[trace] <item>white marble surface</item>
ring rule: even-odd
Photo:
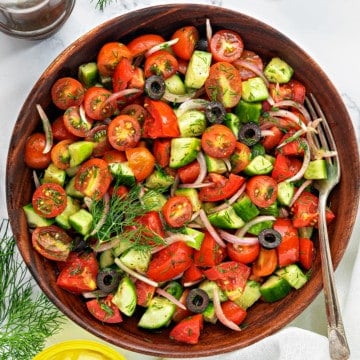
[[[244,13],[263,21],[276,28],[292,39],[313,57],[325,71],[336,86],[344,101],[352,118],[358,137],[360,132],[360,93],[358,65],[360,54],[360,48],[356,39],[360,31],[360,2],[356,0],[333,1],[323,0],[225,0],[212,2]],[[132,8],[156,4],[164,4],[170,2],[153,0],[141,1],[114,1],[101,12],[95,8],[95,0],[78,0],[70,18],[60,31],[49,39],[33,42],[12,38],[0,33],[0,98],[1,102],[0,119],[0,215],[2,219],[7,216],[5,204],[5,171],[7,151],[12,130],[20,109],[33,85],[44,70],[59,53],[81,35],[103,21],[127,11]],[[320,294],[313,304],[283,331],[259,344],[235,354],[222,355],[221,359],[257,359],[266,353],[266,359],[327,359],[326,326],[323,294]],[[360,359],[360,331],[358,326],[360,319],[357,303],[360,293],[360,265],[359,242],[360,229],[357,223],[345,255],[336,273],[336,278],[345,325],[352,354],[351,359]],[[96,338],[68,320],[60,334],[49,339],[47,345],[73,338]],[[120,349],[128,360],[139,359],[154,359]],[[211,1],[192,1],[198,3],[211,3]]]

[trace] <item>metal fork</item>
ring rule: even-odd
[[[331,256],[325,215],[326,211],[326,205],[328,196],[332,190],[339,182],[341,174],[339,159],[335,142],[331,130],[323,112],[313,94],[309,94],[305,101],[306,105],[313,120],[322,119],[317,128],[317,134],[312,135],[316,146],[327,152],[332,152],[333,156],[326,157],[328,178],[324,180],[317,180],[313,182],[314,187],[319,191],[319,238],[322,269],[324,295],[325,297],[325,305],[328,323],[328,334],[330,355],[332,360],[345,360],[349,358],[350,352],[346,337],[337,295],[334,277],[334,271]]]

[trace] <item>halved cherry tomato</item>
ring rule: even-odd
[[[308,238],[299,238],[299,261],[305,270],[308,270],[312,267],[313,261],[315,257],[315,251],[314,244],[312,240]]]
[[[145,61],[144,68],[145,77],[147,78],[153,75],[158,75],[166,79],[176,73],[178,69],[178,62],[176,58],[169,52],[165,50],[159,50],[147,57]]]
[[[205,82],[205,89],[207,95],[211,101],[218,101],[222,103],[225,108],[229,108],[233,107],[237,105],[241,97],[242,91],[242,81],[238,70],[232,64],[223,61],[214,63],[210,68],[209,75]]]
[[[92,86],[86,90],[84,97],[83,105],[87,116],[94,120],[103,120],[108,117],[112,116],[117,109],[117,105],[116,100],[108,100],[108,99],[112,93],[108,90],[103,87],[99,86]]]
[[[224,125],[220,124],[214,124],[206,129],[203,134],[201,140],[201,144],[204,152],[210,156],[217,158],[225,158],[230,156],[234,152],[236,145],[236,137],[230,129]]]
[[[168,281],[174,278],[184,272],[192,263],[193,249],[188,246],[183,242],[179,241],[171,244],[165,248],[154,254],[147,271],[147,276],[152,279],[159,282]]]
[[[181,308],[177,306],[175,311],[172,317],[172,320],[176,323],[177,323],[193,314],[190,310]],[[186,306],[186,299],[188,295],[190,290],[189,288],[185,288],[179,300],[182,304]]]
[[[63,115],[62,115],[58,117],[51,123],[52,135],[53,133],[53,139],[56,141],[66,140],[69,139],[76,140],[79,138],[68,131],[64,124]]]
[[[153,153],[155,157],[156,161],[157,164],[162,168],[164,168],[168,166],[170,161],[171,139],[167,139],[159,138],[154,140],[153,147]]]
[[[203,272],[202,271],[199,267],[194,264],[192,264],[184,273],[181,279],[181,282],[184,286],[184,284],[198,282],[204,278]]]
[[[51,159],[55,166],[60,169],[65,170],[69,168],[70,166],[70,154],[68,148],[69,145],[74,142],[74,141],[70,139],[66,139],[59,142],[55,144],[51,150]]]
[[[170,332],[169,337],[174,340],[183,343],[189,344],[193,344],[193,345],[198,343],[202,328],[203,328],[203,314],[196,314],[185,318],[175,325]]]
[[[32,199],[32,204],[36,213],[46,218],[51,218],[55,217],[60,214],[65,210],[67,202],[67,198],[66,193],[64,189],[61,185],[54,183],[44,183],[37,188],[33,194]]]
[[[135,218],[137,223],[142,225],[146,228],[150,230],[149,235],[149,237],[153,237],[154,235],[155,234],[163,238],[165,237],[165,234],[163,225],[159,212],[155,211],[149,211],[143,215]]]
[[[219,245],[208,231],[204,231],[205,236],[202,242],[199,250],[194,250],[194,265],[201,267],[207,267],[214,266],[220,263],[225,259],[227,253],[225,248]]]
[[[133,172],[135,177],[138,182],[145,180],[153,171],[155,166],[155,158],[148,148],[144,147],[133,147],[135,148],[130,148],[125,151],[129,166]]]
[[[61,228],[55,225],[49,225],[51,226],[38,227],[33,231],[32,236],[32,244],[35,250],[39,252],[43,256],[48,259],[56,261],[66,261],[70,253],[71,248],[72,238]]]
[[[261,246],[260,251],[260,252],[258,257],[252,266],[252,274],[257,277],[261,278],[272,274],[276,269],[278,264],[278,261],[276,249],[266,249],[262,247]]]
[[[128,47],[122,43],[118,42],[109,42],[104,44],[100,50],[97,57],[97,64],[100,76],[109,77],[113,75],[114,70],[116,66],[123,57],[130,59],[134,58],[132,54]]]
[[[108,126],[104,124],[93,127],[90,131],[88,131],[84,140],[93,142],[94,146],[92,154],[92,156],[96,157],[100,157],[102,156],[107,152],[112,150],[112,148],[108,140],[107,134],[107,130]]]
[[[253,203],[257,206],[263,208],[269,207],[271,205],[276,201],[277,197],[278,188],[277,183],[272,177],[265,175],[257,175],[248,179],[246,186],[246,192],[250,198]]]
[[[32,133],[27,140],[25,145],[24,158],[26,165],[33,169],[44,169],[50,164],[51,160],[51,156],[50,152],[44,154],[43,151],[46,145],[46,139],[45,134],[41,133]]]
[[[93,252],[87,253],[80,253],[72,252],[69,256],[62,269],[57,279],[56,284],[60,287],[68,291],[76,294],[80,294],[86,291],[92,291],[97,288],[96,279],[99,270],[98,263],[96,256]]]
[[[313,226],[317,223],[319,214],[318,209],[318,197],[315,195],[307,191],[303,191],[295,202],[291,208],[292,218],[292,222],[295,228]]]
[[[115,117],[110,123],[108,127],[108,139],[112,147],[120,151],[124,151],[131,148],[135,147],[138,143],[140,139],[141,135],[141,128],[139,123],[134,117],[127,115],[122,114]]]
[[[145,53],[147,51],[156,45],[163,43],[165,40],[163,37],[157,34],[145,34],[139,36],[132,40],[127,44],[127,46],[131,53],[134,58]]]
[[[121,198],[122,198],[126,197],[129,192],[129,188],[124,185],[122,185],[114,186],[110,185],[109,190],[109,195],[111,196],[115,196]]]
[[[256,74],[248,68],[243,66],[240,62],[244,61],[245,62],[261,71],[263,70],[263,62],[260,56],[255,53],[255,52],[247,50],[244,49],[239,59],[234,61],[233,64],[239,71],[241,79],[244,80],[258,76],[257,74]]]
[[[270,83],[269,88],[270,95],[276,103],[283,100],[292,100],[300,103],[304,103],[306,90],[305,86],[297,80],[291,79],[288,83],[282,84],[278,84]]]
[[[295,263],[299,260],[299,239],[297,229],[293,225],[290,219],[284,218],[277,218],[272,227],[281,234],[282,238],[280,245],[276,249],[278,257],[278,263],[280,267],[283,267]]]
[[[143,137],[155,139],[160,137],[165,138],[174,138],[180,136],[180,131],[178,126],[177,117],[174,111],[170,105],[162,101],[158,100],[153,100],[147,97],[146,97],[144,101],[144,106],[149,114],[146,118],[143,127]]]
[[[113,149],[113,150],[106,151],[102,157],[102,159],[106,161],[108,164],[115,163],[120,162],[118,163],[124,162],[126,161],[126,157],[125,152]]]
[[[260,247],[259,243],[257,243],[253,245],[235,245],[231,243],[227,243],[227,249],[228,255],[231,260],[237,261],[242,263],[247,264],[251,263],[256,260],[260,252]]]
[[[240,35],[234,31],[224,29],[216,32],[212,37],[209,44],[211,52],[215,61],[220,62],[232,62],[241,57],[244,47],[244,43]]]
[[[286,143],[276,150],[283,155],[288,156],[302,156],[304,155],[305,145],[303,139],[300,137],[290,141],[295,132],[294,130],[291,130],[285,134],[280,140],[280,144]]]
[[[189,60],[192,54],[199,39],[199,33],[196,27],[192,26],[184,26],[175,31],[171,38],[172,39],[179,39],[177,43],[171,46],[176,56],[180,58],[185,60]]]
[[[90,198],[98,200],[104,196],[108,189],[111,181],[111,175],[108,166],[107,162],[99,158],[93,158],[84,162],[80,167],[75,177],[75,183],[74,188]]]
[[[222,175],[214,173],[210,173],[208,176],[208,181],[214,184],[213,185],[201,188],[199,192],[199,200],[207,202],[214,202],[224,200],[229,198],[233,195],[238,191],[245,181],[244,177],[231,173],[228,178]]]
[[[64,125],[67,130],[75,136],[84,138],[93,125],[93,120],[86,117],[80,115],[80,110],[78,106],[71,106],[64,111],[63,117]]]
[[[251,158],[251,151],[249,147],[245,144],[240,142],[236,142],[235,148],[234,151],[230,157],[231,168],[231,172],[235,174],[239,173],[239,172],[243,171],[250,162]]]
[[[147,283],[140,280],[136,280],[135,285],[137,304],[138,305],[144,307],[148,307],[150,302],[153,297],[155,293],[156,288],[153,286]]]
[[[88,310],[95,318],[104,323],[119,323],[123,321],[122,316],[119,309],[116,305],[112,303],[113,295],[109,293],[105,298],[93,299],[86,302],[86,306]]]
[[[192,214],[193,212],[192,205],[187,196],[173,196],[169,198],[162,208],[162,212],[164,216],[165,220],[169,226],[177,228],[182,226],[191,220]]]
[[[177,171],[180,181],[185,184],[188,183],[193,183],[198,177],[200,173],[200,166],[199,162],[196,160],[184,166],[179,168]]]
[[[273,133],[272,135],[268,135],[262,138],[261,143],[264,147],[267,152],[268,152],[276,147],[280,142],[283,136],[283,133],[278,126],[272,126],[269,130]]]
[[[239,325],[245,320],[247,313],[245,309],[238,305],[234,302],[230,300],[221,303],[221,307],[224,314],[227,319],[233,322],[238,325]]]
[[[78,106],[83,102],[84,94],[85,90],[83,86],[79,81],[74,78],[70,77],[64,77],[57,80],[53,85],[51,89],[51,95],[53,103],[60,109],[65,110],[71,106]]]
[[[147,112],[143,106],[139,104],[133,103],[126,106],[122,109],[120,113],[123,114],[127,115],[132,116],[141,124],[143,124],[147,115]]]
[[[295,175],[300,170],[302,165],[302,161],[299,159],[295,157],[286,156],[281,154],[277,154],[275,159],[274,166],[272,171],[271,176],[277,183],[281,182]]]

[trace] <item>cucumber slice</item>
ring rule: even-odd
[[[324,159],[318,159],[316,160],[310,161],[308,166],[306,170],[305,169],[304,178],[306,179],[319,180],[323,179],[327,179],[327,171],[326,160]]]
[[[264,81],[259,77],[254,77],[242,82],[242,92],[241,97],[244,101],[251,102],[259,102],[265,100],[269,97],[269,93],[266,85]]]
[[[66,178],[66,171],[58,168],[52,163],[50,163],[48,167],[45,170],[44,175],[42,181],[44,183],[56,183],[62,186],[64,185]]]
[[[217,317],[215,312],[215,308],[213,302],[209,302],[209,303],[204,311],[203,310],[204,321],[214,324],[217,322]]]
[[[175,74],[169,77],[170,78],[165,79],[165,84],[167,91],[168,91],[173,94],[178,95],[182,95],[186,94],[186,88],[184,83],[180,76],[177,74]]]
[[[114,257],[112,249],[108,249],[100,253],[99,260],[99,265],[101,269],[103,269],[108,268],[114,264]]]
[[[295,190],[295,186],[292,182],[288,182],[284,181],[279,183],[278,182],[278,186],[277,201],[282,205],[289,206],[294,195]]]
[[[259,123],[259,120],[262,108],[262,104],[259,102],[255,102],[251,103],[243,100],[241,99],[235,109],[235,112],[238,117],[240,122],[243,123],[253,122],[257,124]]]
[[[256,175],[260,175],[267,174],[271,172],[273,168],[273,164],[272,163],[266,156],[262,155],[258,155],[253,158],[244,170],[244,173],[251,176]]]
[[[300,289],[308,280],[307,276],[305,275],[298,265],[294,264],[292,264],[287,266],[276,271],[276,275],[280,276],[280,277],[285,279],[290,285],[292,287],[296,289]]]
[[[79,67],[78,72],[78,77],[80,81],[84,84],[84,86],[88,88],[96,84],[97,83],[99,74],[98,69],[96,62],[91,62],[83,64],[82,63]]]
[[[131,187],[135,185],[136,183],[136,179],[134,174],[127,162],[123,162],[121,163],[111,163],[110,162],[109,167],[111,174],[115,176],[117,182],[120,184],[126,185]]]
[[[191,247],[197,250],[200,250],[202,242],[205,236],[204,232],[188,227],[185,227],[182,232],[187,235],[191,236],[192,237],[194,241],[187,241],[186,244]]]
[[[88,235],[93,225],[93,217],[90,212],[84,209],[80,209],[80,210],[69,216],[68,221],[72,228],[79,233],[84,236]]]
[[[229,128],[230,128],[236,137],[237,138],[239,133],[240,125],[240,120],[239,118],[236,114],[232,113],[226,113],[224,124]]]
[[[239,297],[234,300],[234,302],[240,306],[245,310],[252,306],[256,301],[260,299],[261,295],[260,289],[260,285],[261,284],[256,281],[252,280],[248,280],[246,284],[243,292]]]
[[[54,219],[48,219],[44,217],[43,217],[36,213],[31,203],[27,204],[28,205],[23,206],[23,208],[26,218],[28,225],[30,228],[34,228],[39,227],[48,226],[54,223]]]
[[[55,217],[55,221],[58,225],[64,229],[68,230],[72,227],[71,226],[69,222],[69,217],[75,213],[80,210],[80,206],[78,202],[76,200],[69,196],[67,196],[67,204],[65,209],[62,213]]]
[[[225,293],[225,292],[221,290],[219,286],[217,285],[215,281],[209,280],[205,280],[201,282],[198,287],[206,292],[210,300],[213,300],[213,292],[216,287],[219,294],[219,297],[221,302],[228,300],[228,298]]]
[[[157,190],[165,190],[169,188],[174,182],[174,176],[171,175],[166,173],[166,172],[161,169],[156,169],[146,178],[145,185],[146,187],[150,189]]]
[[[228,170],[224,160],[220,158],[214,158],[206,154],[205,155],[205,160],[208,172],[211,172],[221,174],[225,173]]]
[[[194,137],[201,136],[204,131],[205,131],[206,127],[206,118],[204,112],[197,110],[188,110],[178,118],[178,124],[180,132],[180,137]]]
[[[216,227],[226,229],[237,229],[241,228],[245,224],[243,220],[237,215],[233,207],[229,206],[227,208],[214,213],[208,214],[208,218],[211,224]]]
[[[201,141],[199,138],[189,137],[185,137],[183,138],[173,138],[171,141],[170,160],[169,164],[170,168],[176,169],[186,165],[190,163],[196,159],[199,152],[201,148]]]
[[[70,167],[74,167],[81,164],[82,162],[90,157],[93,151],[94,145],[94,143],[90,141],[78,141],[73,143],[68,146],[68,150],[70,155]]]
[[[283,60],[278,57],[273,57],[270,61],[266,66],[264,70],[264,74],[267,79],[271,82],[276,83],[287,83],[291,78],[294,72],[293,68]]]
[[[119,308],[121,312],[127,316],[132,316],[135,311],[137,302],[136,289],[134,284],[132,280],[128,276],[124,276],[120,282],[117,290],[113,297],[112,302]]]
[[[207,79],[209,74],[212,57],[211,53],[205,51],[195,50],[190,58],[185,76],[185,86],[188,88],[198,89],[202,87]]]
[[[261,285],[260,290],[260,292],[263,298],[266,302],[274,302],[280,300],[286,296],[288,295],[292,288],[291,287],[289,283],[283,278],[276,275],[272,275]]]
[[[123,252],[120,257],[121,262],[125,264],[129,268],[141,273],[145,273],[147,270],[151,257],[151,252],[149,248],[133,246]]]
[[[74,198],[80,199],[84,198],[84,194],[77,190],[76,190],[74,185],[75,183],[75,177],[72,177],[69,181],[65,188],[66,194]]]
[[[193,211],[195,212],[200,210],[202,206],[202,202],[199,199],[198,193],[196,189],[190,188],[178,188],[177,190],[176,188],[175,195],[177,195],[186,196],[190,201],[191,202]]]
[[[233,204],[233,207],[236,213],[246,222],[248,222],[260,214],[259,210],[256,206],[251,200],[249,196],[245,193]]]

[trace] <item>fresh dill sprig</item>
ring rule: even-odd
[[[97,0],[96,7],[100,9],[100,11],[103,11],[106,6],[110,4],[113,0]],[[90,1],[93,2],[93,0]]]
[[[31,360],[39,352],[44,348],[46,338],[53,335],[59,331],[61,326],[64,322],[65,318],[60,312],[44,294],[35,292],[35,284],[28,271],[17,252],[14,237],[9,234],[9,229],[8,220],[3,219],[0,225],[0,335],[0,359],[13,360]]]

